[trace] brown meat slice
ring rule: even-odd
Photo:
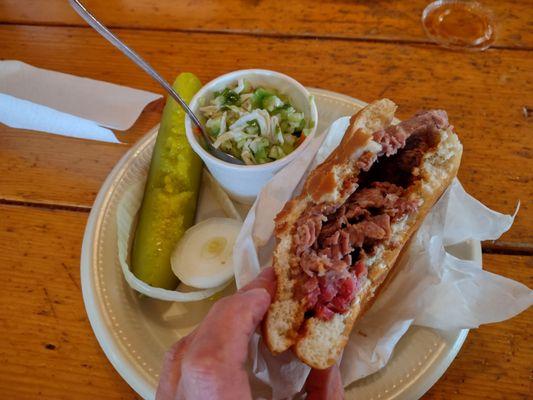
[[[417,113],[413,118],[403,121],[396,125],[392,125],[383,130],[378,131],[373,134],[374,140],[382,145],[382,149],[379,156],[384,154],[388,156],[396,154],[398,150],[404,147],[409,136],[416,134],[429,129],[443,129],[449,126],[448,119],[446,112],[442,110],[431,110]]]
[[[305,302],[307,310],[319,319],[328,320],[336,314],[348,311],[358,289],[367,277],[366,258],[378,244],[389,240],[391,236],[391,223],[416,209],[419,204],[409,199],[409,186],[416,177],[423,155],[431,148],[437,145],[439,136],[438,129],[448,127],[447,115],[444,111],[434,110],[420,113],[411,119],[373,134],[373,138],[382,145],[381,158],[376,162],[376,156],[369,152],[363,154],[357,163],[362,172],[351,180],[346,188],[352,194],[343,205],[320,204],[308,209],[297,221],[294,236],[295,252],[299,258],[298,269],[294,274],[304,281],[298,286],[296,297]]]

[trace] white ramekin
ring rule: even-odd
[[[185,123],[187,138],[193,149],[201,158],[213,176],[233,200],[247,204],[251,204],[265,184],[280,170],[301,154],[310,142],[310,138],[315,134],[318,118],[318,114],[315,101],[306,88],[289,76],[273,71],[257,69],[235,71],[221,76],[206,84],[193,98],[190,103],[190,107],[198,116],[201,99],[206,103],[211,99],[213,92],[237,83],[238,79],[244,78],[254,86],[261,86],[274,89],[288,96],[292,105],[298,110],[304,113],[306,121],[310,121],[310,132],[308,136],[292,153],[281,159],[270,163],[258,165],[237,165],[225,162],[213,156],[202,147],[193,129],[192,121],[187,117]]]

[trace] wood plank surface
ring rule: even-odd
[[[470,332],[459,354],[450,367],[443,376],[424,398],[430,400],[471,399],[510,400],[521,400],[530,399],[533,394],[533,382],[531,374],[533,365],[533,308],[511,319],[500,323],[485,325]],[[483,254],[484,269],[521,282],[529,287],[533,287],[533,256],[515,256],[493,255]]]
[[[400,104],[399,117],[404,119],[420,108],[446,108],[465,148],[459,177],[468,191],[491,208],[510,214],[519,199],[523,202],[513,229],[496,242],[483,244],[491,252],[520,252],[530,256],[484,254],[484,268],[533,287],[533,163],[532,159],[533,59],[533,9],[531,0],[481,0],[496,18],[497,39],[492,50],[481,53],[449,52],[429,43],[420,24],[421,11],[431,0],[397,1],[366,0],[356,1],[204,0],[180,2],[168,0],[84,0],[85,4],[170,80],[180,71],[191,70],[205,82],[225,72],[243,68],[268,68],[289,74],[305,85],[337,91],[368,101],[386,96]],[[124,153],[160,119],[162,101],[150,105],[130,131],[117,133],[124,144],[118,145],[91,142],[0,127],[0,335],[0,399],[141,399],[112,368],[94,337],[83,306],[79,269],[81,243],[89,209],[105,177]],[[37,66],[154,91],[162,92],[154,82],[89,28],[71,9],[66,0],[0,0],[0,59],[18,59]],[[457,359],[423,399],[532,399],[533,313],[531,309],[510,320],[471,331]]]
[[[41,204],[58,205],[89,209],[102,183],[115,164],[132,145],[137,140],[159,123],[164,99],[162,99],[147,106],[135,124],[127,132],[118,132],[117,136],[124,144],[113,144],[60,137],[56,135],[13,129],[0,124],[0,162],[4,167],[5,176],[0,177],[0,200],[4,199],[25,202],[36,202]]]
[[[80,285],[79,262],[83,232],[88,214],[80,212],[41,210],[24,207],[0,206],[0,319],[0,398],[5,399],[127,399],[138,398],[105,358],[92,332],[84,309]]]
[[[119,376],[105,357],[93,335],[85,313],[80,287],[79,262],[81,243],[87,217],[87,213],[29,207],[0,205],[0,312],[0,399],[134,399],[139,398]],[[531,393],[531,362],[533,355],[532,324],[533,310],[529,310],[508,321],[483,327],[470,333],[457,359],[439,382],[433,387],[425,398],[430,399],[526,399]],[[533,287],[533,256],[484,255],[485,268]]]
[[[393,41],[427,41],[420,20],[423,10],[430,0],[400,1],[377,1],[373,0],[355,1],[338,0],[332,1],[316,1],[296,0],[288,2],[281,0],[211,0],[189,1],[160,0],[156,2],[149,0],[125,0],[121,1],[87,0],[84,4],[111,27],[229,32],[244,32],[263,35],[283,35]],[[495,0],[482,0],[483,4],[492,11],[496,22],[496,46],[513,47],[533,47],[533,30],[531,26],[533,12],[530,0],[499,1]],[[45,7],[42,2],[31,0],[3,0],[0,4],[0,22],[27,24],[84,25],[83,21],[75,14],[65,0],[47,0]]]
[[[349,42],[340,40],[314,41],[299,39],[258,38],[240,35],[196,34],[173,32],[144,32],[121,30],[119,34],[150,61],[169,79],[182,70],[193,71],[205,82],[223,73],[240,68],[262,67],[287,73],[306,85],[337,91],[368,101],[385,96],[399,103],[399,118],[405,118],[421,108],[445,108],[464,145],[464,155],[459,177],[468,191],[488,206],[502,212],[512,213],[519,198],[523,203],[514,226],[498,243],[500,249],[513,248],[530,249],[533,243],[532,178],[533,171],[531,131],[533,118],[523,110],[533,105],[533,59],[528,51],[490,50],[483,53],[455,53],[424,45],[404,45],[377,43],[360,43],[356,46]],[[55,204],[89,208],[101,184],[118,159],[127,149],[129,145],[112,145],[20,131],[0,126],[0,200]],[[0,54],[3,59],[18,59],[41,67],[156,91],[160,91],[155,83],[121,54],[88,29],[72,28],[3,26],[0,30]],[[157,120],[157,110],[153,109],[130,133],[120,137],[131,144]]]

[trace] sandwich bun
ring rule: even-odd
[[[450,126],[439,130],[439,144],[425,153],[417,170],[418,178],[410,187],[410,198],[418,201],[419,206],[416,212],[409,213],[399,220],[391,223],[391,235],[389,241],[376,247],[376,253],[367,262],[368,276],[357,292],[347,312],[334,314],[329,320],[306,316],[307,307],[304,301],[294,298],[299,282],[290,271],[300,261],[294,253],[294,231],[296,222],[308,208],[318,204],[344,204],[354,190],[350,183],[361,173],[360,162],[363,155],[371,153],[375,160],[382,148],[373,138],[373,133],[387,128],[393,120],[396,105],[388,99],[381,99],[370,104],[351,117],[350,124],[340,144],[324,162],[308,175],[301,194],[288,202],[276,218],[276,233],[277,245],[274,253],[273,264],[277,278],[277,292],[263,323],[263,336],[269,349],[276,355],[292,348],[301,361],[314,368],[325,369],[334,364],[339,357],[347,342],[354,323],[368,310],[393,274],[395,264],[410,238],[420,225],[431,208],[450,184],[457,173],[461,161],[462,145]]]

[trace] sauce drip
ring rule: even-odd
[[[427,6],[423,13],[422,22],[428,36],[436,42],[446,47],[457,49],[474,50],[485,50],[492,44],[495,38],[493,23],[490,15],[478,2],[448,0],[450,1],[436,1]]]
[[[338,185],[333,169],[333,165],[339,165],[346,162],[351,158],[356,159],[360,157],[355,155],[357,149],[364,147],[371,139],[371,136],[366,135],[353,125],[359,113],[355,113],[351,118],[349,127],[341,142],[325,161],[320,165],[310,174],[304,190],[308,193],[315,202],[320,202],[323,195],[334,192]]]

